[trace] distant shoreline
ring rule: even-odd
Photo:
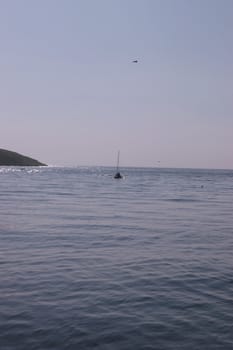
[[[42,163],[39,161],[30,157],[20,154],[16,152],[3,149],[0,149],[0,166],[47,166],[46,164]]]

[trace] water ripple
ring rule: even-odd
[[[124,181],[118,183],[112,179],[113,169],[100,167],[96,168],[21,168],[1,167],[0,172],[0,236],[1,240],[0,255],[0,343],[3,350],[115,349],[119,350],[142,349],[178,349],[229,350],[233,348],[233,338],[232,334],[233,312],[232,299],[233,289],[232,268],[233,228],[232,206],[233,188],[231,171],[152,169],[126,168],[121,170],[125,176]]]

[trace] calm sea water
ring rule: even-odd
[[[123,180],[113,180],[114,168],[14,168],[1,167],[0,172],[0,350],[95,349],[107,350],[140,349],[204,349],[233,349],[233,171],[222,170],[191,170],[126,168],[121,170],[125,176]]]

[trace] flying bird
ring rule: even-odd
[[[138,60],[133,60],[132,63],[138,63]]]

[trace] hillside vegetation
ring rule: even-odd
[[[22,155],[18,153],[3,149],[0,149],[0,166],[46,166],[46,164],[44,164],[36,160],[26,156]]]

